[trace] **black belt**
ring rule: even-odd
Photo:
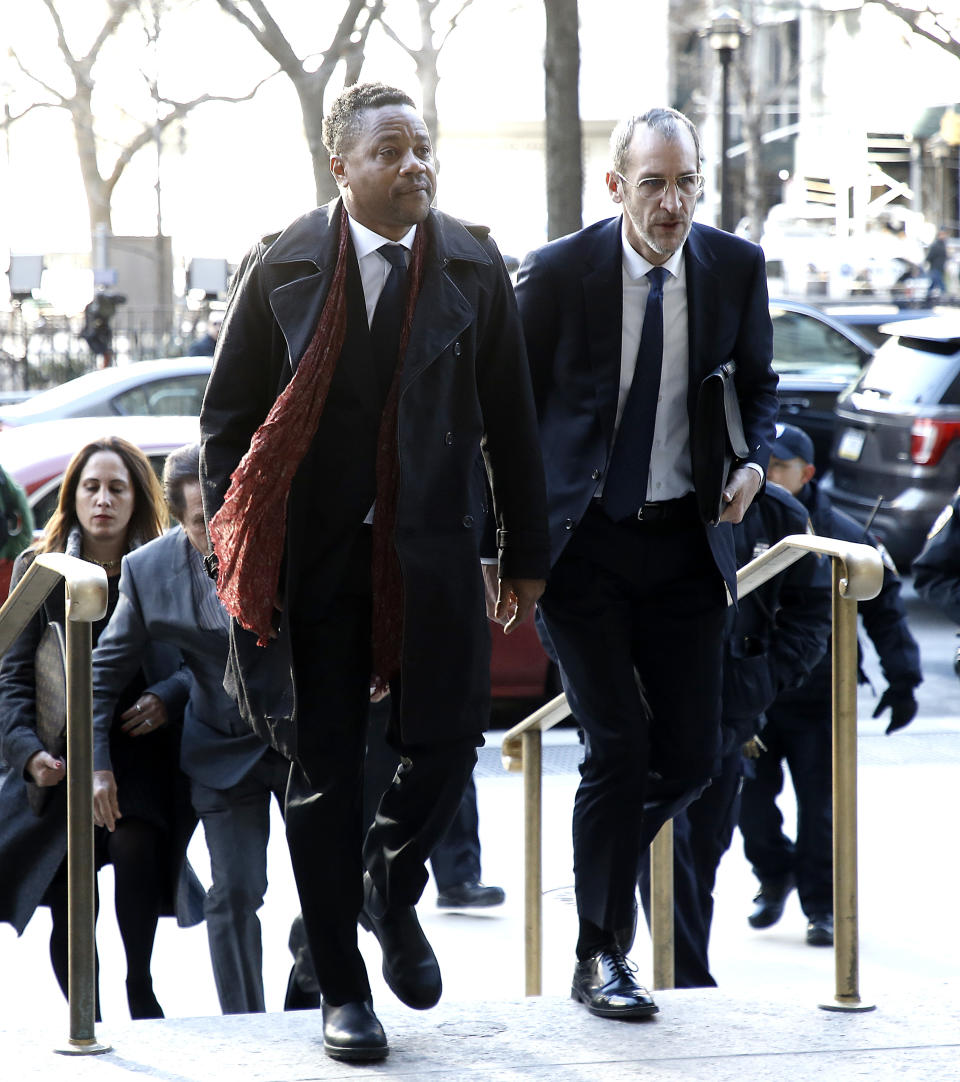
[[[700,521],[696,495],[691,492],[679,498],[661,501],[647,501],[632,515],[621,521],[621,525],[642,525],[661,524],[692,525]],[[602,507],[602,499],[596,502]]]
[[[675,521],[692,523],[698,521],[698,509],[695,493],[690,493],[682,497],[670,500],[645,502],[638,510],[636,516],[637,520],[642,523]]]

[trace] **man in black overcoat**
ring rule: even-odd
[[[471,479],[478,450],[482,451],[492,492],[499,563],[487,580],[506,630],[530,613],[545,584],[547,549],[544,479],[521,329],[508,274],[488,231],[431,209],[436,176],[429,134],[407,95],[378,83],[345,90],[325,118],[324,135],[341,197],[253,247],[236,274],[201,416],[203,501],[219,561],[219,596],[228,595],[217,515],[222,508],[231,524],[231,476],[243,458],[254,501],[281,483],[279,472],[262,475],[248,469],[262,443],[277,436],[263,421],[292,403],[278,394],[329,345],[318,340],[345,269],[345,333],[316,429],[292,479],[284,509],[264,529],[279,528],[285,538],[272,628],[251,632],[234,619],[227,678],[249,723],[292,761],[286,804],[287,833],[309,943],[323,997],[324,1049],[336,1059],[371,1060],[388,1054],[355,935],[357,919],[376,934],[384,951],[383,976],[403,1002],[422,1010],[441,996],[440,970],[413,909],[428,878],[423,864],[456,813],[489,713],[489,639],[481,558],[481,521],[473,514]],[[389,686],[393,705],[389,737],[402,757],[400,768],[361,847],[361,778],[371,677],[379,692]],[[402,578],[402,638],[398,668],[375,673],[380,627],[370,607],[383,599],[372,587],[371,563],[396,554]],[[399,359],[380,348],[378,309],[406,270],[409,266]],[[377,534],[391,516],[387,550],[378,549]],[[274,584],[264,582],[258,600],[273,601]],[[380,487],[392,466],[396,482]]]

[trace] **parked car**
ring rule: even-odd
[[[854,385],[839,397],[836,409],[837,429],[831,456],[831,473],[823,480],[827,491],[837,506],[864,522],[872,518],[871,530],[881,539],[900,568],[905,571],[922,546],[927,530],[960,484],[960,314],[948,314],[891,326],[892,337],[880,349]]]
[[[817,462],[824,464],[828,461],[834,433],[834,409],[839,394],[858,378],[863,368],[873,357],[874,347],[866,337],[814,306],[798,301],[775,298],[769,302],[774,336],[774,367],[779,377],[780,419],[802,428],[813,440]]]
[[[0,463],[8,475],[25,490],[37,530],[41,530],[55,509],[64,471],[74,453],[89,442],[105,435],[115,435],[124,438],[144,450],[159,478],[166,457],[172,450],[199,439],[199,422],[197,417],[84,417],[43,422],[0,430]],[[5,597],[9,586],[12,560],[0,560],[0,598]]]
[[[71,417],[96,416],[198,416],[213,359],[209,357],[185,357],[137,362],[87,373],[48,390],[37,393],[22,403],[0,407],[0,428],[4,428]]]
[[[890,333],[906,333],[902,327],[894,328],[894,324],[904,321],[929,318],[937,313],[934,309],[923,307],[906,307],[891,303],[885,304],[871,300],[845,303],[826,302],[819,306],[822,312],[844,326],[851,328],[877,348],[885,342]]]
[[[199,438],[199,421],[197,417],[116,417],[94,416],[41,422],[0,431],[0,463],[11,478],[21,485],[27,495],[37,528],[41,530],[55,508],[63,473],[72,455],[84,445],[104,435],[119,436],[138,446],[147,455],[159,478],[166,455],[174,449]]]

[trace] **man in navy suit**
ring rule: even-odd
[[[135,675],[147,645],[159,642],[177,647],[184,659],[182,678],[190,684],[181,744],[181,767],[190,779],[192,805],[203,823],[213,880],[204,904],[211,959],[219,1003],[224,1014],[265,1012],[260,924],[257,914],[267,887],[267,848],[272,798],[283,805],[290,764],[251,731],[222,686],[228,651],[228,620],[202,563],[208,547],[199,483],[199,443],[172,451],[165,463],[163,482],[168,507],[178,526],[124,558],[118,605],[98,644],[93,668],[96,761],[108,761],[106,745],[117,697]]]
[[[635,981],[620,945],[631,942],[638,860],[664,810],[677,811],[706,785],[715,769],[719,738],[722,637],[727,590],[735,597],[736,564],[731,524],[740,521],[763,481],[777,408],[764,258],[757,245],[691,221],[701,188],[699,135],[688,119],[672,109],[657,109],[621,122],[613,133],[607,187],[621,214],[546,245],[527,256],[518,273],[517,294],[527,343],[547,479],[552,571],[537,614],[541,635],[557,657],[571,709],[585,733],[585,752],[573,821],[576,898],[580,925],[572,992],[594,1015],[617,1018],[641,1018],[658,1010],[648,992]],[[750,458],[736,462],[724,487],[725,508],[716,526],[701,521],[697,496],[707,486],[693,466],[697,435],[692,422],[700,383],[718,364],[736,362],[736,386]],[[658,802],[660,817],[644,813],[647,802]]]

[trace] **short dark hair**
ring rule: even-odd
[[[184,485],[193,482],[199,482],[200,472],[200,443],[195,443],[180,447],[169,454],[165,460],[162,480],[164,497],[170,513],[178,521],[182,521],[185,510],[183,491]]]
[[[699,136],[695,126],[689,118],[677,110],[665,107],[657,107],[639,115],[635,115],[620,121],[615,128],[611,136],[610,145],[613,169],[622,173],[626,166],[626,160],[636,128],[641,125],[645,125],[669,140],[676,139],[678,131],[681,127],[686,128],[693,139],[698,169],[701,161],[701,153]]]
[[[345,89],[330,106],[322,125],[322,136],[324,144],[330,154],[339,155],[349,150],[363,126],[362,114],[365,110],[394,105],[405,105],[416,110],[415,102],[403,90],[378,82],[356,84]]]

